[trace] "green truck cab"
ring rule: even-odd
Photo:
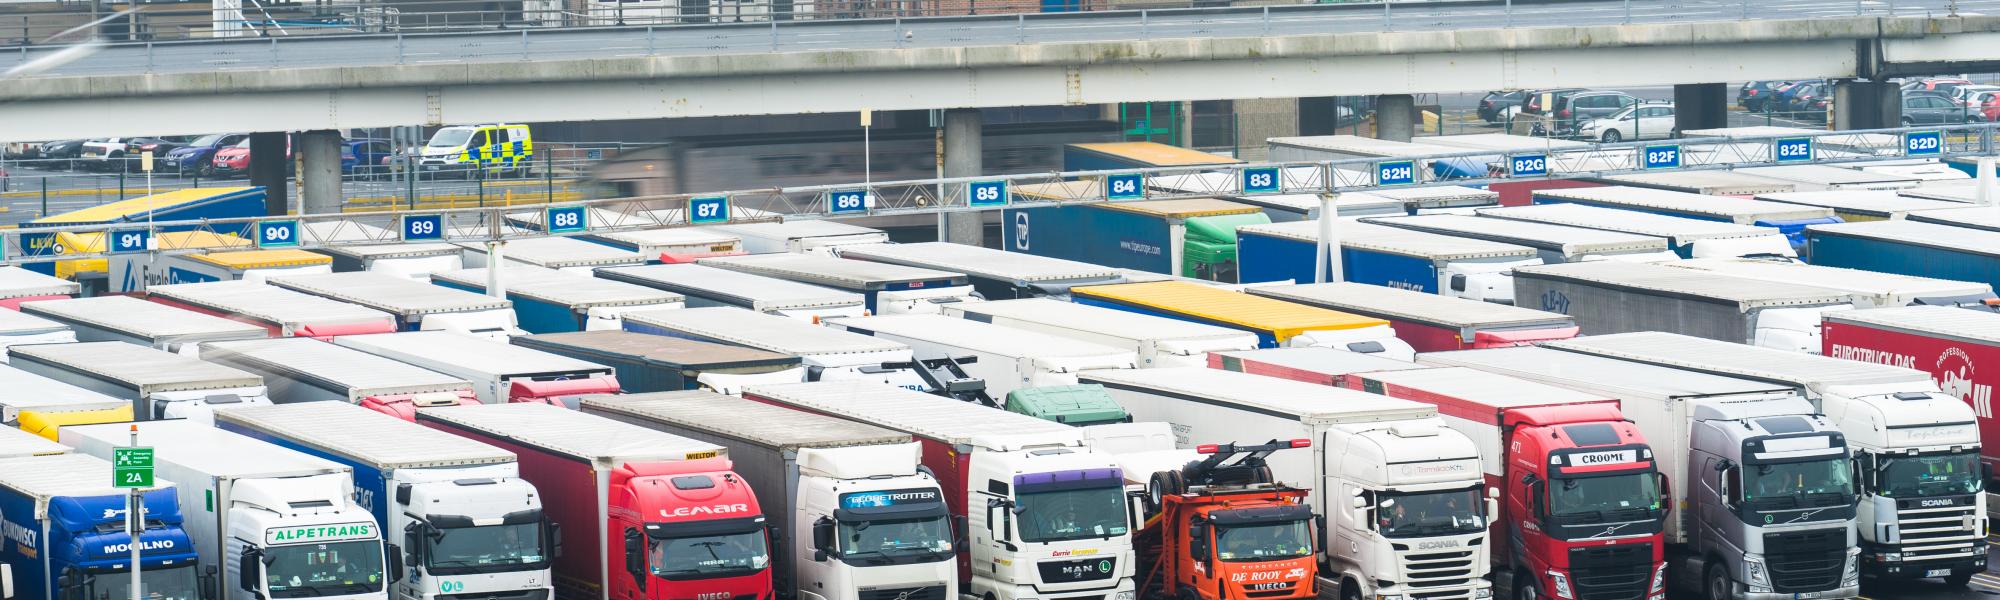
[[[1008,411],[1078,427],[1131,422],[1131,415],[1109,395],[1101,385],[1086,384],[1017,389],[1008,393],[1003,408]]]

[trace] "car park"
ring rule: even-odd
[[[1905,126],[1935,124],[1952,124],[1969,121],[1976,122],[1981,118],[1970,108],[1958,105],[1947,100],[1931,96],[1919,96],[1903,99],[1901,123]]]
[[[1775,94],[1776,88],[1788,82],[1773,80],[1748,81],[1738,88],[1736,104],[1746,110],[1754,112],[1762,112],[1769,101]]]
[[[1526,98],[1527,93],[1519,90],[1493,91],[1487,93],[1478,104],[1477,115],[1487,123],[1499,123],[1503,121],[1508,108],[1521,106]]]
[[[248,134],[242,133],[209,134],[196,138],[188,143],[167,151],[164,156],[167,168],[181,174],[193,174],[203,176],[214,176],[214,168],[211,161],[219,150],[233,146],[248,139]]]

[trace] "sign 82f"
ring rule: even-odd
[[[299,245],[299,226],[296,220],[284,220],[282,221],[261,221],[256,224],[256,241],[259,248],[268,248],[295,247]]]
[[[1678,168],[1682,166],[1681,148],[1677,145],[1662,145],[1644,147],[1642,158],[1642,169],[1665,169]]]
[[[1923,131],[1921,132],[1909,132],[1904,134],[1904,147],[1907,155],[1916,156],[1939,155],[1943,153],[1944,146],[1941,131]]]
[[[1399,185],[1412,184],[1416,182],[1416,171],[1414,162],[1405,160],[1376,163],[1377,185]]]
[[[728,197],[716,196],[718,197],[703,197],[690,199],[688,206],[688,221],[693,224],[716,223],[729,221]]]
[[[1105,179],[1105,193],[1107,198],[1117,200],[1144,198],[1143,174],[1134,173],[1130,174],[1109,175]]]

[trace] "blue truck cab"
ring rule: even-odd
[[[124,529],[129,491],[113,488],[113,467],[105,460],[75,453],[0,459],[0,530],[6,542],[0,545],[0,562],[12,566],[17,600],[116,600],[130,597],[130,535]],[[173,484],[162,481],[143,492],[145,530],[140,536],[142,588],[153,600],[211,600],[214,595],[214,575],[197,571],[199,562],[192,541],[182,527],[182,517]]]

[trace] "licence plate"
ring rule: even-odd
[[[88,157],[97,157],[99,154],[95,152],[87,152],[82,155]]]
[[[1951,573],[1951,569],[1930,569],[1925,572],[1925,577],[1948,577]]]
[[[438,169],[438,165],[424,165],[424,170],[434,171]]]

